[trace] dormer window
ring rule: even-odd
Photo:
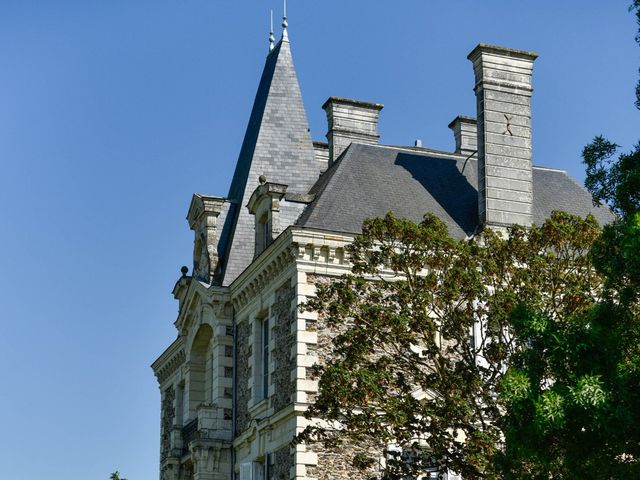
[[[280,232],[279,225],[280,202],[284,197],[288,186],[280,184],[266,182],[265,178],[261,176],[260,180],[261,184],[256,189],[253,193],[247,206],[250,213],[255,216],[255,256],[259,255],[276,239]]]
[[[272,223],[270,218],[269,211],[263,215],[258,223],[260,240],[261,245],[259,250],[262,251],[270,245],[273,240],[272,231]]]

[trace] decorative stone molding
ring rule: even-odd
[[[168,355],[162,356],[152,365],[153,369],[158,381],[161,385],[185,363],[186,359],[185,351],[183,347],[176,348],[173,352],[171,347],[164,352]]]
[[[260,184],[254,191],[247,205],[250,214],[255,215],[255,247],[254,251],[256,257],[266,249],[281,232],[280,219],[280,202],[286,195],[287,185],[269,182],[267,182],[265,176],[260,176]]]
[[[253,277],[242,284],[242,287],[237,291],[233,297],[233,302],[236,310],[241,310],[247,303],[253,299],[268,286],[273,279],[278,276],[293,259],[293,258],[288,248],[280,251],[272,257],[268,261],[261,270],[257,271]]]
[[[222,452],[230,448],[230,444],[221,440],[198,438],[189,444],[190,457],[194,467],[194,480],[207,480],[217,478],[222,474],[226,476],[229,472],[220,472]]]
[[[292,254],[296,260],[301,261],[331,265],[349,265],[349,259],[346,251],[343,246],[324,245],[311,243],[304,244],[293,242],[290,248]]]
[[[201,281],[212,283],[219,273],[218,268],[218,257],[217,244],[218,240],[217,231],[217,218],[222,210],[225,199],[221,197],[206,196],[199,194],[193,194],[192,201],[187,216],[190,227],[195,233],[193,260],[193,277]]]
[[[171,458],[166,461],[162,462],[160,470],[160,480],[179,480],[180,464],[180,460],[173,458]]]

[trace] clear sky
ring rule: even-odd
[[[182,265],[191,265],[192,237],[185,219],[192,192],[226,195],[267,51],[269,8],[274,7],[277,25],[282,12],[280,2],[260,0],[0,0],[0,413],[0,478],[15,480],[72,480],[105,479],[117,468],[131,480],[157,479],[159,450],[159,391],[149,365],[175,337],[176,304],[170,293]],[[599,132],[629,149],[640,137],[640,113],[632,106],[640,52],[633,40],[636,25],[627,10],[630,0],[533,1],[493,0],[348,0],[289,0],[289,19],[292,48],[314,139],[324,139],[326,121],[321,106],[330,94],[384,103],[380,124],[382,143],[411,144],[419,137],[425,146],[452,151],[453,137],[446,125],[458,114],[475,115],[472,67],[465,55],[479,42],[537,51],[541,57],[535,62],[533,110],[534,164],[566,169],[582,182],[581,148]]]

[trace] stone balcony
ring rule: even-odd
[[[182,430],[183,461],[189,461],[193,464],[194,480],[226,480],[229,476],[231,465],[230,449],[231,445],[229,441],[219,438],[218,419],[218,408],[214,405],[203,405],[198,408],[196,418],[187,423]]]

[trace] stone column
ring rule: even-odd
[[[475,75],[475,91],[477,99],[478,186],[479,220],[482,228],[487,227],[503,228],[511,224],[532,225],[532,207],[533,201],[532,178],[531,111],[532,79],[533,62],[538,57],[535,53],[480,44],[467,57],[472,61]]]

